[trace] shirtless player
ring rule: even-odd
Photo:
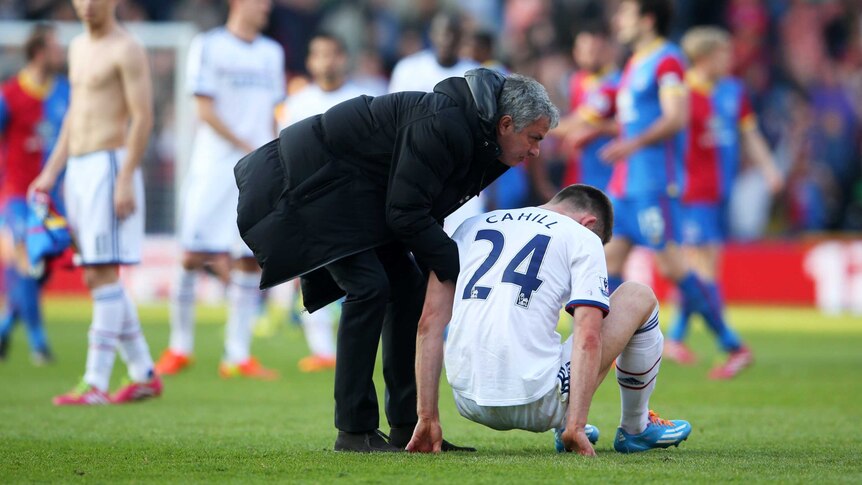
[[[65,165],[64,199],[77,248],[78,263],[84,267],[84,278],[93,298],[93,316],[89,334],[89,346],[84,379],[73,391],[53,398],[56,405],[90,405],[129,402],[161,395],[162,382],[153,371],[153,364],[147,343],[142,333],[136,308],[119,281],[119,265],[139,263],[144,229],[144,203],[143,182],[139,167],[152,126],[152,91],[147,56],[141,44],[117,24],[115,16],[116,0],[72,0],[75,9],[86,30],[73,40],[69,49],[71,100],[58,141],[44,169],[30,187],[30,191],[50,192]],[[109,397],[108,387],[116,350],[127,365],[131,382]]]

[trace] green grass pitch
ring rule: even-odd
[[[625,456],[612,451],[612,438],[618,422],[619,398],[614,379],[605,380],[592,405],[590,421],[601,429],[597,460],[553,453],[552,433],[496,432],[464,420],[455,411],[450,391],[443,385],[441,408],[445,436],[454,442],[478,447],[479,453],[424,456],[404,454],[380,456],[341,454],[330,451],[336,435],[333,426],[332,373],[303,374],[296,371],[296,361],[307,351],[299,328],[286,325],[276,336],[254,341],[254,351],[264,363],[283,372],[278,382],[221,381],[215,373],[222,345],[224,311],[221,307],[198,310],[197,364],[186,374],[167,378],[163,398],[134,405],[69,409],[52,407],[50,397],[71,388],[83,372],[90,309],[87,301],[52,300],[45,305],[49,335],[58,360],[52,367],[36,368],[30,366],[23,329],[16,330],[9,359],[0,365],[0,483],[39,482],[231,482],[494,483],[545,482],[642,483],[693,482],[862,483],[862,321],[848,317],[830,318],[808,309],[734,308],[729,315],[756,352],[756,365],[732,382],[711,382],[704,375],[719,356],[701,324],[695,323],[691,343],[701,356],[701,364],[688,369],[665,362],[651,406],[666,418],[685,418],[693,424],[692,436],[678,448]],[[168,342],[167,307],[142,307],[143,328],[156,355]],[[114,374],[115,387],[125,367],[118,361]],[[382,381],[378,373],[378,392],[382,395]],[[663,321],[673,313],[665,309]]]

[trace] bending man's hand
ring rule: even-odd
[[[575,452],[584,456],[597,456],[592,445],[588,439],[583,428],[575,430],[566,429],[563,433],[561,437],[566,450],[570,452]]]
[[[441,424],[438,419],[424,419],[420,418],[416,426],[412,437],[406,448],[410,452],[433,453],[440,453],[443,441]]]

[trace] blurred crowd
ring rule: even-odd
[[[759,173],[744,164],[733,190],[731,214],[736,220],[734,235],[738,240],[819,231],[862,230],[862,156],[860,152],[862,109],[862,2],[854,0],[676,0],[673,41],[695,25],[719,25],[732,33],[735,75],[744,80],[761,127],[787,180],[786,189],[773,200],[767,198],[762,211],[751,210],[767,191]],[[616,8],[616,0],[275,0],[267,33],[285,48],[289,93],[304,85],[308,40],[318,31],[338,32],[350,50],[352,79],[372,92],[384,91],[397,60],[431,46],[429,30],[434,15],[441,11],[459,11],[465,20],[465,33],[461,39],[461,55],[487,65],[493,63],[542,81],[561,110],[568,106],[568,80],[575,67],[571,54],[574,36],[580,26],[604,17],[607,21]],[[226,0],[119,0],[118,16],[124,21],[189,21],[203,31],[223,23],[227,8]],[[0,19],[75,20],[70,0],[0,0]],[[529,199],[540,200],[561,181],[566,157],[560,143],[549,139],[544,146],[540,173],[531,169]],[[165,94],[154,155],[169,158],[171,138],[170,96]],[[155,57],[155,74],[170,77],[171,61]],[[161,229],[148,224],[148,232]]]

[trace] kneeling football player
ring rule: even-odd
[[[586,422],[593,395],[614,362],[622,401],[621,423],[614,440],[614,449],[626,453],[673,446],[687,439],[692,427],[686,421],[661,419],[649,409],[649,398],[655,387],[663,346],[663,337],[658,324],[658,302],[650,287],[628,282],[609,296],[603,244],[610,239],[614,214],[605,194],[588,185],[567,186],[544,206],[491,212],[465,220],[453,237],[458,247],[461,270],[456,283],[430,278],[417,338],[418,421],[408,451],[438,452],[443,441],[438,411],[438,385],[444,353],[448,379],[460,414],[469,419],[497,430],[521,429],[536,432],[555,429],[556,449],[594,456],[593,444],[598,438],[598,430]],[[561,307],[573,316],[573,335],[561,344],[556,328]],[[449,328],[444,350],[443,331],[448,322]]]

